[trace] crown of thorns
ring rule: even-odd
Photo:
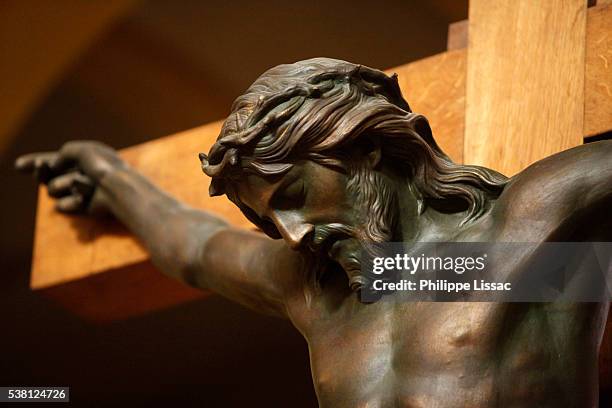
[[[294,115],[302,106],[306,100],[324,98],[340,85],[348,84],[357,88],[362,94],[370,96],[380,95],[407,112],[411,112],[409,105],[402,97],[397,75],[387,76],[384,72],[357,64],[346,69],[337,69],[315,74],[301,83],[292,85],[277,93],[259,96],[248,117],[238,131],[226,132],[225,124],[219,137],[212,147],[209,155],[200,152],[199,156],[203,172],[212,178],[210,189],[210,196],[224,194],[221,179],[234,178],[239,176],[243,170],[251,168],[258,169],[258,165],[250,158],[245,156],[241,157],[239,153],[259,140],[261,136],[269,133]],[[290,168],[292,164],[282,163],[266,163],[268,171],[281,172]]]

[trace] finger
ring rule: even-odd
[[[39,162],[35,162],[35,165],[33,174],[35,179],[40,183],[46,184],[54,176],[48,164],[44,161]]]
[[[19,157],[15,160],[14,164],[14,168],[19,171],[25,172],[29,172],[33,169],[34,161],[35,156],[39,154],[40,153],[33,153],[29,154],[26,154]]]
[[[43,160],[49,161],[57,159],[57,152],[37,152],[23,155],[17,158],[14,163],[15,167],[18,171],[29,172],[34,171],[37,163],[40,164],[42,159]]]
[[[72,171],[74,172],[67,173],[54,178],[49,182],[47,187],[49,195],[56,198],[71,194],[73,191],[78,194],[85,196],[92,193],[93,187],[93,183],[90,178],[77,171]]]
[[[73,156],[68,156],[61,151],[60,151],[52,162],[50,162],[50,168],[53,172],[58,173],[64,172],[68,169],[75,168],[77,161]]]
[[[92,142],[75,140],[66,143],[61,147],[57,160],[53,163],[52,170],[57,171],[61,171],[65,169],[73,166],[78,160],[85,147],[90,146]]]
[[[94,192],[95,188],[95,184],[93,180],[88,176],[84,174],[79,172],[77,177],[75,177],[72,188],[74,193],[77,193],[86,198],[88,198],[92,196]]]
[[[58,211],[66,213],[70,213],[81,212],[83,209],[84,198],[80,195],[73,195],[75,194],[58,199],[56,202],[55,207]]]

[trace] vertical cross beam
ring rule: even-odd
[[[585,55],[587,2],[583,0],[553,0],[538,2],[528,0],[506,1],[471,0],[469,12],[469,37],[466,92],[466,116],[464,150],[465,162],[494,168],[508,175],[513,175],[535,161],[563,150],[582,144],[583,138]]]

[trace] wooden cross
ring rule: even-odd
[[[401,89],[414,111],[427,115],[439,145],[456,161],[487,166],[511,176],[541,158],[602,136],[612,129],[612,12],[612,4],[601,4],[588,8],[585,0],[550,0],[545,3],[521,0],[511,2],[470,0],[469,22],[454,23],[449,29],[449,51],[387,71],[398,73]],[[145,250],[123,227],[115,223],[62,215],[54,211],[52,201],[42,189],[39,193],[31,283],[32,289],[54,299],[78,315],[90,320],[107,321],[136,315],[210,295],[173,282],[154,269]],[[208,150],[218,134],[222,122],[215,122],[189,131],[156,140],[123,150],[120,154],[133,166],[162,188],[188,204],[217,213],[238,227],[254,228],[226,198],[208,198],[208,180],[200,170],[197,153]],[[607,336],[602,347],[602,368],[612,382],[612,325],[608,324]]]

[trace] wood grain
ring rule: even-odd
[[[611,130],[612,114],[612,28],[612,4],[589,8],[588,14],[586,36],[585,92],[584,119],[584,136],[588,137],[600,134]]]
[[[493,2],[482,0],[472,0],[469,11],[469,40],[466,91],[466,115],[464,157],[466,162],[494,168],[508,175],[515,174],[530,164],[549,155],[581,144],[583,140],[584,116],[584,89],[586,18],[587,13],[586,2],[582,0],[551,0],[544,3],[527,0],[518,0],[514,2]]]
[[[612,33],[610,29],[610,21],[612,21],[612,0],[604,2],[598,1],[597,6],[588,8],[587,13],[585,71],[585,95],[584,128],[583,132],[585,139],[608,132],[612,129]],[[468,20],[463,20],[449,25],[447,49],[451,50],[462,49],[468,46]]]

